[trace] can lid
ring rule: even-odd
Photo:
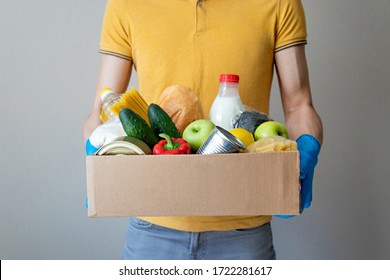
[[[94,155],[111,155],[124,154],[128,155],[137,154],[141,155],[148,154],[152,153],[151,149],[142,141],[133,137],[129,136],[120,136],[105,144],[96,151]]]
[[[239,75],[233,74],[221,74],[220,77],[220,82],[227,82],[238,83],[239,81]]]

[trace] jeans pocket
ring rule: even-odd
[[[154,227],[155,226],[151,223],[143,220],[136,217],[132,217],[130,218],[129,219],[129,223],[132,227],[142,229],[146,229]]]
[[[257,233],[267,230],[270,228],[270,224],[269,222],[262,225],[254,227],[249,228],[245,228],[237,229],[234,231],[244,233],[248,234]]]

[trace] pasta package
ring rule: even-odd
[[[297,151],[297,145],[296,141],[291,140],[281,136],[269,136],[260,139],[256,141],[249,146],[247,147],[246,152],[272,152],[293,151]]]

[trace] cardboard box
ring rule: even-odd
[[[89,202],[88,217],[162,216],[209,216],[244,215],[299,214],[300,193],[299,170],[299,152],[276,152],[274,153],[246,153],[203,155],[163,155],[159,156],[143,155],[88,156],[86,161],[88,197]]]

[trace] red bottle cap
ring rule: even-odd
[[[231,74],[221,74],[220,77],[220,82],[225,82],[238,83],[239,81],[239,75]]]

